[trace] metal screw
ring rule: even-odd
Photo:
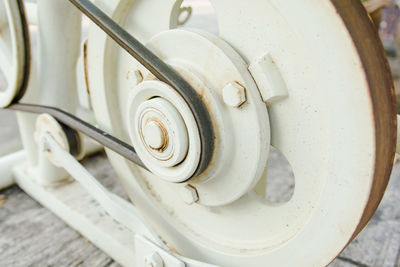
[[[164,263],[160,255],[156,252],[155,252],[150,255],[145,257],[144,262],[146,267],[163,267],[164,265]]]
[[[180,189],[180,195],[182,199],[186,204],[191,205],[198,201],[199,199],[197,189],[190,185],[187,185]]]
[[[237,82],[233,82],[229,83],[224,87],[222,91],[224,103],[232,107],[238,107],[242,105],[242,104],[246,102],[246,91],[244,87],[238,83]]]

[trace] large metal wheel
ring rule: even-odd
[[[0,88],[0,108],[7,107],[14,100],[19,100],[23,95],[26,85],[29,72],[30,57],[29,52],[29,40],[26,23],[24,16],[24,10],[22,1],[18,0],[5,0],[0,3],[0,71],[2,75],[1,79],[4,79],[5,88]]]
[[[96,4],[172,66],[191,83],[205,101],[214,124],[216,149],[213,160],[208,169],[198,177],[186,180],[195,169],[199,152],[196,126],[184,102],[167,86],[158,81],[95,26],[89,32],[87,61],[92,104],[100,125],[120,138],[134,144],[145,163],[157,176],[135,166],[111,151],[107,152],[129,196],[170,248],[187,257],[224,266],[323,266],[332,261],[366,224],[374,212],[383,194],[391,172],[396,140],[396,122],[393,87],[389,69],[375,29],[360,2],[343,0],[263,0],[243,1],[211,0],[218,17],[219,37],[197,30],[175,30],[181,0],[121,0],[117,1],[97,0]],[[291,165],[295,176],[295,192],[288,202],[277,205],[264,200],[262,188],[269,174],[266,166],[270,144],[283,153]]]

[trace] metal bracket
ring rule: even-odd
[[[82,195],[83,189],[100,204],[100,209],[102,208],[110,217],[124,227],[127,231],[120,240],[116,236],[114,242],[125,249],[123,253],[108,246],[104,240],[100,241],[100,237],[94,238],[89,236],[100,236],[94,234],[87,230],[89,228],[85,220],[74,218],[79,216],[83,217],[86,215],[77,213],[67,218],[62,216],[63,210],[70,209],[73,203],[59,203],[61,198],[65,198],[65,193],[62,188],[72,186],[67,184],[58,188],[49,189],[35,183],[30,179],[26,177],[26,171],[19,171],[24,168],[16,169],[17,183],[46,206],[75,228],[83,228],[79,231],[85,235],[89,232],[88,239],[100,247],[105,249],[110,255],[117,259],[121,256],[120,262],[126,265],[131,259],[135,258],[137,266],[170,267],[210,267],[215,266],[182,257],[171,252],[169,249],[139,213],[135,206],[125,200],[110,192],[103,186],[70,154],[53,138],[51,134],[45,133],[39,141],[44,145],[42,147],[79,183],[80,191],[79,195]],[[134,236],[135,244],[134,249],[130,246],[124,247],[124,245],[132,234]],[[112,232],[112,228],[104,228],[100,230],[104,236],[114,238],[112,234],[104,233],[108,230]],[[99,219],[93,219],[92,223],[96,224]],[[43,153],[46,151],[41,151],[38,153]]]
[[[145,267],[149,266],[156,267],[185,267],[186,265],[184,262],[178,259],[173,255],[165,250],[159,247],[144,237],[136,234],[135,238],[136,260],[136,267]]]

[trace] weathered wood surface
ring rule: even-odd
[[[5,198],[0,211],[0,266],[76,266],[80,265],[85,266],[119,266],[119,265],[75,231],[67,226],[66,224],[27,195],[16,186],[14,186],[0,192]],[[101,182],[114,192],[123,195],[122,189],[116,182],[116,176],[103,154],[85,160],[85,165],[91,170],[95,170],[95,173]]]

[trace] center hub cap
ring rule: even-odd
[[[143,130],[143,135],[145,143],[150,148],[154,150],[163,151],[165,147],[167,144],[167,136],[166,131],[163,125],[159,125],[161,124],[157,121],[155,120],[150,120],[145,126]]]
[[[166,167],[173,167],[181,163],[187,154],[188,148],[188,138],[186,126],[181,116],[171,103],[167,100],[160,97],[156,97],[142,103],[137,109],[134,123],[136,124],[135,129],[138,129],[138,133],[141,139],[142,145],[153,159],[153,164],[157,164]]]
[[[137,85],[130,94],[128,101],[129,110],[127,123],[130,137],[135,148],[138,154],[148,169],[160,178],[170,182],[183,182],[191,178],[197,169],[199,165],[201,150],[200,138],[197,124],[190,109],[183,98],[171,87],[165,83],[157,80],[146,80]]]

